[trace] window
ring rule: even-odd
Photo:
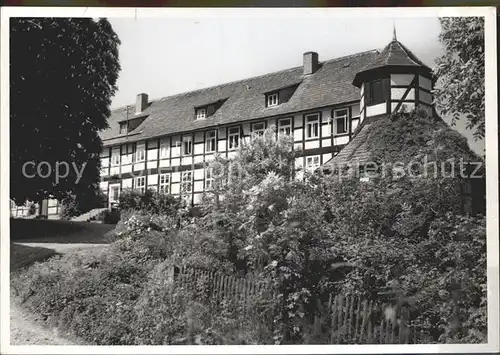
[[[169,158],[170,154],[170,142],[166,140],[162,140],[160,144],[160,159],[162,159]]]
[[[192,136],[184,136],[183,139],[183,144],[182,148],[184,156],[185,155],[191,155],[192,153]]]
[[[192,191],[192,172],[190,171],[183,171],[182,174],[181,193],[191,193]]]
[[[205,149],[206,153],[215,152],[216,150],[217,143],[216,136],[216,130],[206,131],[206,145]]]
[[[112,166],[116,166],[120,164],[120,157],[119,152],[115,153],[113,151],[111,158],[111,164]]]
[[[145,160],[145,147],[143,146],[137,146],[136,157],[136,162],[141,162]]]
[[[135,189],[139,190],[141,193],[145,193],[145,177],[136,177],[135,180]]]
[[[375,81],[367,82],[365,88],[366,104],[368,105],[374,105],[382,103],[388,100],[388,79],[380,79]]]
[[[262,136],[264,135],[265,127],[265,123],[261,122],[259,123],[254,123],[252,126],[252,134],[256,136]]]
[[[119,134],[126,134],[128,130],[127,127],[128,129],[128,122],[121,122],[120,125]]]
[[[162,174],[160,175],[159,184],[159,191],[164,193],[169,194],[170,192],[169,183],[170,185],[170,174]]]
[[[306,170],[310,172],[312,172],[317,169],[320,165],[320,156],[310,156],[306,157]]]
[[[306,138],[314,138],[319,137],[319,115],[316,114],[312,115],[306,116]]]
[[[237,149],[239,145],[240,131],[239,127],[231,127],[233,128],[229,128],[228,141],[229,150],[233,150]]]
[[[280,119],[278,122],[278,134],[281,135],[291,135],[291,119],[289,118],[285,119]]]
[[[336,129],[336,134],[340,134],[347,133],[348,127],[348,111],[347,109],[344,109],[340,110],[334,111],[334,117]]]
[[[120,187],[118,186],[111,186],[110,189],[110,199],[109,197],[110,202],[118,202],[119,198],[120,191]]]
[[[196,119],[205,119],[206,117],[206,109],[204,108],[198,108],[200,109],[196,109]]]
[[[274,93],[272,94],[268,94],[266,99],[267,107],[270,107],[278,105],[279,101],[279,97],[278,93]]]
[[[214,187],[214,182],[215,180],[213,174],[213,168],[207,168],[205,171],[205,190],[208,191],[212,190]]]

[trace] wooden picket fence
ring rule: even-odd
[[[410,321],[408,310],[394,308],[390,305],[362,299],[354,295],[336,295],[330,294],[327,302],[318,302],[314,319],[304,319],[312,343],[345,344],[408,344],[429,343],[430,339],[424,332],[416,330],[409,326]],[[247,306],[252,296],[266,294],[267,286],[265,281],[252,276],[244,277],[232,276],[200,269],[181,267],[172,269],[172,277],[175,281],[176,285],[187,288],[204,289],[209,298],[218,302],[228,299],[239,304]],[[266,297],[274,297],[269,292]]]

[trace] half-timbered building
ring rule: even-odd
[[[100,133],[103,144],[100,188],[108,198],[109,204],[117,203],[123,189],[155,189],[185,198],[191,205],[200,202],[204,192],[210,189],[213,179],[206,165],[218,154],[228,157],[234,156],[240,145],[271,126],[276,127],[276,135],[287,134],[293,138],[294,146],[300,153],[295,163],[297,169],[313,171],[339,154],[339,159],[353,148],[351,142],[355,134],[367,134],[370,119],[402,110],[411,110],[419,107],[432,113],[432,71],[395,37],[382,51],[372,50],[321,62],[316,52],[303,53],[303,66],[149,101],[148,94],[137,94],[136,103],[113,110],[108,122],[110,127]],[[58,211],[58,204],[51,200],[40,212],[54,218]]]
[[[104,147],[101,157],[101,189],[108,196],[110,203],[117,202],[123,189],[157,189],[186,199],[193,204],[200,202],[203,194],[210,186],[213,178],[206,166],[216,153],[232,157],[242,142],[272,126],[276,126],[276,134],[287,134],[293,136],[294,146],[301,152],[295,163],[297,168],[312,171],[333,158],[350,142],[357,127],[368,117],[421,107],[432,112],[431,92],[432,88],[431,70],[394,37],[381,53],[374,50],[320,62],[316,52],[303,53],[303,66],[150,101],[147,94],[138,94],[135,104],[114,110],[109,120],[109,128],[101,133]]]

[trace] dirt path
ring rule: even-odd
[[[11,220],[11,271],[27,266],[36,261],[42,261],[56,254],[64,254],[72,252],[92,253],[98,252],[107,245],[103,235],[115,226],[78,222],[32,220]],[[15,297],[11,293],[10,322],[10,345],[84,345],[81,341],[65,334],[60,334],[56,328],[49,327],[41,320],[21,307]]]
[[[34,316],[30,315],[23,311],[21,307],[13,302],[11,302],[10,315],[11,328],[10,335],[10,345],[77,345],[74,341],[63,338],[59,335],[56,329],[49,329],[48,327],[44,327],[36,320]]]

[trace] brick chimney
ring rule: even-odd
[[[136,104],[136,114],[143,112],[148,106],[148,95],[144,93],[141,93],[137,95]]]
[[[303,55],[303,71],[304,75],[308,75],[313,74],[313,73],[319,69],[318,53],[314,52],[305,52]]]

